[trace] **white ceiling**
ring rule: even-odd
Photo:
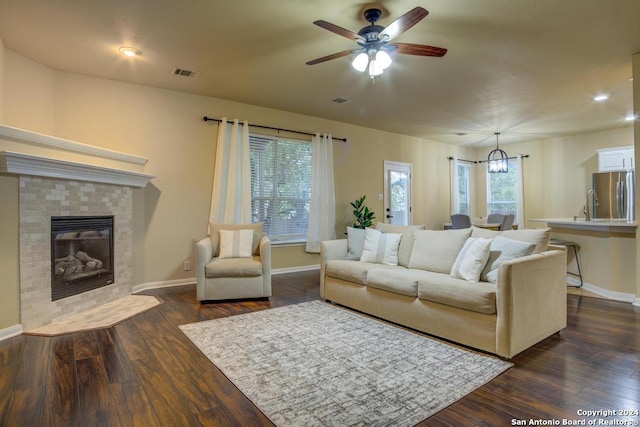
[[[505,143],[629,126],[622,119],[633,111],[631,56],[640,50],[640,0],[384,0],[374,4],[337,0],[0,0],[0,35],[5,47],[54,69],[165,88],[284,110],[450,143],[473,146],[495,143],[494,131],[501,131],[500,143]],[[373,84],[368,77],[351,69],[349,56],[312,66],[304,62],[356,46],[354,42],[311,24],[319,18],[356,32],[366,24],[361,12],[372,4],[384,10],[379,24],[385,26],[418,4],[431,14],[394,41],[445,47],[449,52],[442,58],[398,55],[390,69]],[[134,61],[121,56],[117,48],[128,44],[143,51]],[[201,73],[196,79],[172,76],[175,66]],[[592,96],[605,92],[612,97],[604,103],[592,102]],[[351,100],[341,105],[331,101],[338,97]]]

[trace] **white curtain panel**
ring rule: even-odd
[[[332,144],[332,139],[331,135],[317,133],[312,139],[312,160],[311,197],[306,252],[320,253],[320,242],[324,240],[332,240],[336,238],[335,229],[335,201]]]
[[[451,183],[450,192],[451,196],[450,197],[451,202],[450,213],[453,214],[459,213],[459,199],[458,184],[457,164],[458,160],[455,156],[450,162],[450,185]]]
[[[251,222],[250,173],[249,135],[247,120],[240,124],[237,119],[230,123],[224,117],[219,124],[216,152],[214,175],[210,214],[210,223],[229,223],[242,224]]]
[[[517,190],[517,218],[515,218],[516,223],[518,224],[519,228],[525,228],[524,217],[524,197],[523,182],[524,180],[522,155],[517,155],[517,159],[516,159],[518,170],[516,186]]]

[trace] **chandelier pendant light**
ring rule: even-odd
[[[487,161],[488,165],[488,173],[508,173],[508,157],[505,151],[500,149],[498,139],[501,132],[495,132],[496,138],[496,148],[489,153]]]

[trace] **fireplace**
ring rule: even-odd
[[[61,216],[51,218],[51,300],[54,301],[102,287],[114,283],[113,232],[114,216]]]

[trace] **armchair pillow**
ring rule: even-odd
[[[210,225],[210,234],[209,234],[213,247],[215,250],[213,255],[218,257],[220,252],[220,237],[219,230],[234,230],[249,229],[253,230],[252,253],[254,254],[258,254],[258,249],[260,240],[263,234],[263,223],[239,224],[212,223]]]
[[[395,233],[383,233],[375,229],[367,228],[365,231],[365,236],[364,245],[360,262],[376,263],[390,265],[398,265],[398,251],[400,240],[403,235]]]
[[[252,247],[254,231],[250,229],[243,229],[239,230],[219,230],[220,238],[220,250],[219,257],[220,259],[229,258],[250,258],[253,252]]]

